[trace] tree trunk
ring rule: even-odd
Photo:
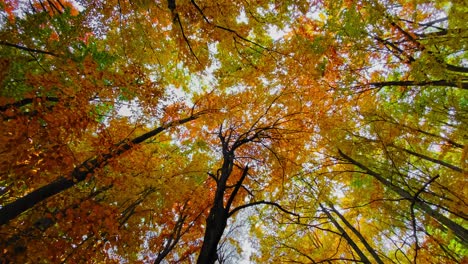
[[[359,248],[357,245],[346,232],[333,217],[328,211],[326,208],[324,208],[320,203],[320,208],[322,209],[329,219],[342,235],[346,240],[348,243],[360,257],[362,262],[370,264],[371,263],[367,257],[365,255]]]
[[[186,123],[196,119],[201,115],[199,114],[195,114],[187,118],[171,122],[163,125],[130,141],[121,143],[110,149],[109,149],[107,153],[101,156],[87,160],[77,167],[66,177],[60,177],[48,184],[35,190],[28,194],[0,208],[0,226],[7,223],[32,207],[48,198],[68,189],[83,181],[100,168],[106,165],[111,158],[116,158],[134,147],[132,146],[139,144],[148,139],[172,127]]]
[[[173,249],[176,246],[183,234],[182,233],[183,226],[187,217],[187,215],[182,214],[178,219],[173,230],[164,247],[159,253],[153,264],[160,264],[165,258]]]
[[[202,247],[196,264],[213,264],[218,259],[217,248],[226,227],[228,218],[231,216],[230,209],[237,194],[242,185],[243,182],[247,175],[249,167],[245,166],[240,178],[233,187],[233,191],[229,195],[226,193],[227,187],[227,182],[232,173],[234,165],[234,159],[235,155],[233,149],[230,150],[223,137],[220,137],[223,145],[223,164],[221,168],[221,173],[220,178],[216,179],[217,183],[215,198],[208,217],[206,221],[206,227]]]
[[[344,216],[337,211],[331,203],[329,203],[329,205],[332,210],[353,233],[357,236],[369,252],[373,257],[375,259],[376,263],[383,264],[383,262],[375,251],[368,243],[359,231],[350,224]]]
[[[426,160],[441,165],[458,172],[462,173],[463,171],[462,169],[454,165],[448,163],[441,160],[436,159],[419,153],[403,148],[395,146],[392,146],[407,153],[412,155]]]
[[[218,258],[217,250],[219,241],[220,241],[227,224],[228,214],[225,208],[223,208],[222,203],[211,208],[210,213],[206,221],[206,226],[204,238],[203,243],[197,262],[199,264],[213,264]]]
[[[367,174],[372,176],[384,185],[392,190],[401,196],[401,197],[413,202],[419,209],[450,229],[456,236],[460,238],[463,243],[468,244],[468,231],[460,225],[454,222],[445,216],[433,209],[429,206],[422,200],[417,197],[413,197],[410,193],[403,189],[393,184],[379,174],[371,170],[362,164],[353,159],[345,154],[339,149],[339,154],[345,159],[363,170]]]

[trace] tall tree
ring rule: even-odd
[[[243,239],[225,230],[239,218],[252,231],[248,239],[256,242],[250,258],[258,263],[296,262],[303,263],[349,262],[406,263],[459,263],[467,260],[466,158],[467,86],[465,6],[459,1],[377,1],[234,1],[176,0],[158,1],[34,0],[28,1],[0,0],[0,232],[1,262],[34,263],[40,261],[56,263],[77,262],[184,262],[213,263],[225,260],[226,244],[240,252]]]

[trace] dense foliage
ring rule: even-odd
[[[465,1],[385,0],[340,1],[306,0],[275,1],[129,0],[0,0],[0,263],[236,263],[246,258],[253,263],[462,263],[468,262],[468,207],[467,203],[468,139],[468,29],[465,21],[468,10]]]

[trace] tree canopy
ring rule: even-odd
[[[281,1],[125,0],[0,0],[0,263],[237,263],[242,260],[257,263],[468,263],[468,128],[468,29],[465,21],[468,8],[465,1],[387,0],[340,1],[306,0]]]

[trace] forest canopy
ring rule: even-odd
[[[468,28],[465,20],[468,9],[465,1],[397,0],[301,0],[279,1],[249,0],[220,1],[198,0],[27,0],[0,0],[0,263],[440,263],[468,263],[468,91]]]

